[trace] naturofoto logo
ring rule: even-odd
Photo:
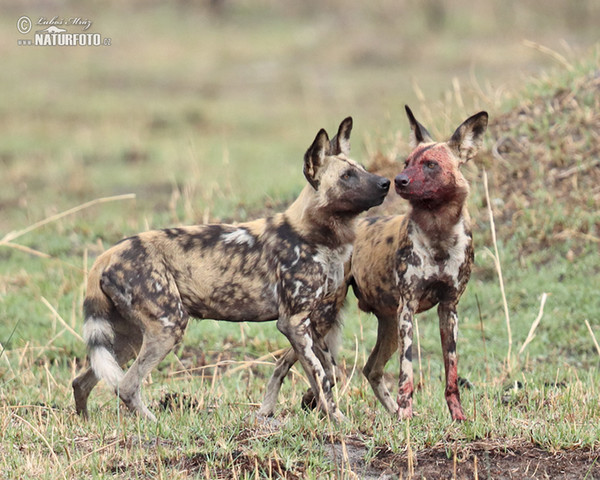
[[[65,18],[57,16],[51,18],[39,17],[34,25],[33,22],[29,16],[21,16],[17,21],[17,30],[22,35],[28,35],[33,29],[35,25],[38,29],[33,34],[33,38],[21,38],[17,40],[17,45],[24,46],[110,46],[112,42],[111,38],[103,37],[100,33],[88,32],[93,23],[91,20],[80,17],[73,17]]]

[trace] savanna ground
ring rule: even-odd
[[[126,6],[114,3],[4,3],[0,27],[2,62],[0,110],[0,477],[5,478],[552,478],[600,478],[600,321],[600,216],[600,54],[597,38],[600,9],[595,1],[545,1],[438,2],[226,1],[211,10],[206,4],[134,2]],[[70,381],[85,362],[85,348],[80,339],[85,273],[97,255],[124,236],[146,229],[211,220],[241,220],[283,207],[302,187],[301,156],[321,126],[332,132],[344,116],[354,115],[353,157],[394,176],[408,151],[405,102],[438,139],[448,135],[466,116],[486,108],[491,119],[484,150],[464,172],[473,186],[469,206],[474,222],[477,266],[460,306],[459,374],[467,380],[461,396],[470,421],[452,424],[443,399],[443,369],[435,315],[419,316],[419,358],[415,360],[417,416],[410,421],[396,422],[378,405],[360,371],[375,341],[375,320],[348,301],[340,363],[346,374],[336,392],[348,424],[332,425],[322,415],[299,408],[306,382],[302,370],[295,370],[282,389],[276,420],[266,425],[253,417],[278,353],[287,343],[272,323],[257,325],[203,321],[190,324],[182,349],[167,357],[145,388],[145,396],[160,420],[152,425],[125,412],[108,389],[100,384],[90,397],[91,417],[87,422],[75,416]],[[23,15],[90,18],[92,30],[112,39],[111,47],[17,47],[16,20]],[[392,195],[385,208],[400,211],[406,207]],[[397,359],[388,366],[390,383],[397,381]],[[497,239],[493,242],[488,203],[492,209]],[[489,182],[489,203],[484,192],[484,170]]]

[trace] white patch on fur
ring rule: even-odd
[[[458,336],[458,318],[457,313],[453,312],[449,315],[452,321],[452,330],[453,338],[456,343]]]
[[[315,292],[315,297],[316,299],[320,299],[323,293],[323,286],[320,286]]]
[[[323,375],[319,373],[320,362],[316,359],[315,354],[313,350],[313,341],[311,336],[306,333],[303,337],[305,341],[303,352],[303,356],[310,362],[312,371],[306,373],[316,379],[319,385],[323,384],[322,383]],[[303,323],[306,328],[308,328],[310,324],[310,318],[306,318]]]
[[[454,227],[448,238],[456,238],[455,242],[447,246],[446,250],[449,256],[447,260],[443,262],[439,262],[434,259],[435,253],[434,249],[427,238],[419,228],[415,225],[410,237],[413,244],[413,252],[421,259],[421,264],[417,266],[409,265],[406,272],[406,278],[410,279],[415,278],[427,280],[442,275],[447,275],[452,278],[454,288],[458,288],[459,282],[459,271],[461,266],[466,260],[465,256],[469,238],[465,233],[464,220],[461,219]]]
[[[160,293],[163,289],[162,285],[158,282],[154,282],[154,285],[156,292]]]
[[[293,293],[292,296],[293,298],[297,297],[300,293],[300,289],[304,286],[303,282],[296,280],[294,283],[295,288]]]
[[[352,252],[352,244],[347,244],[336,249],[332,249],[322,246],[318,247],[314,260],[322,264],[326,275],[325,295],[334,291],[341,285],[344,278],[344,265],[349,259]]]
[[[301,257],[300,248],[299,246],[295,246],[294,251],[295,255],[296,253],[296,259],[289,265],[292,267],[296,265],[300,260]]]
[[[296,257],[289,265],[283,264],[281,264],[281,271],[284,272],[297,265],[301,258],[301,254],[299,245],[294,247],[294,252],[296,256]]]
[[[100,344],[111,345],[114,339],[114,333],[111,322],[101,317],[90,316],[85,320],[83,328],[83,339],[88,344]]]
[[[240,228],[229,233],[225,233],[221,235],[221,240],[225,243],[247,244],[251,247],[255,244],[255,237],[250,234],[246,229]]]
[[[163,326],[168,328],[171,327],[175,326],[175,322],[171,321],[169,317],[165,316],[161,317],[159,319]]]

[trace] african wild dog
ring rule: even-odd
[[[415,118],[410,109],[406,107],[411,129],[411,144],[414,149],[406,160],[405,168],[395,179],[396,192],[410,203],[410,208],[405,216],[376,217],[364,219],[358,224],[351,269],[353,287],[361,309],[376,314],[378,321],[378,334],[376,344],[363,370],[377,397],[388,410],[402,418],[412,417],[413,374],[412,361],[413,315],[438,305],[439,324],[446,377],[445,397],[453,420],[465,420],[458,388],[456,347],[458,324],[456,307],[469,279],[473,260],[473,246],[466,201],[469,191],[469,185],[458,168],[476,155],[487,127],[488,116],[486,112],[481,112],[469,118],[459,126],[450,139],[444,143],[435,143],[428,132]],[[390,357],[398,349],[401,356],[401,367],[397,402],[393,400],[383,380],[383,370]]]
[[[403,418],[412,416],[413,375],[412,370],[412,322],[414,314],[430,309],[437,304],[446,374],[446,398],[453,420],[464,420],[457,384],[457,359],[456,355],[457,323],[456,307],[469,279],[473,257],[473,251],[468,212],[464,206],[470,188],[458,168],[476,154],[487,126],[487,113],[481,112],[467,119],[455,132],[449,141],[444,143],[433,142],[427,130],[416,121],[410,109],[406,108],[411,127],[411,143],[414,149],[407,159],[405,170],[395,178],[396,192],[410,203],[408,215],[365,218],[358,221],[350,268],[346,266],[346,281],[339,288],[330,315],[337,315],[344,302],[348,286],[352,285],[362,310],[375,313],[378,319],[377,342],[363,370],[377,397],[389,411]],[[393,400],[383,380],[383,369],[393,353],[398,347],[402,356],[398,400]],[[267,397],[276,398],[280,385],[297,358],[293,350],[289,349],[280,358],[267,388]],[[312,387],[303,397],[303,404],[311,408],[315,403]],[[334,338],[328,339],[329,350],[335,350]]]
[[[389,188],[390,180],[370,173],[348,157],[352,120],[350,116],[341,123],[337,134],[330,142],[324,129],[320,130],[304,157],[304,174],[308,182],[295,202],[284,212],[268,218],[235,225],[215,224],[151,231],[127,238],[105,252],[97,259],[89,274],[87,294],[84,303],[85,318],[84,337],[88,346],[91,366],[73,381],[76,411],[87,416],[87,398],[99,379],[107,381],[130,410],[150,419],[156,419],[141,399],[141,382],[180,341],[190,317],[232,321],[264,321],[277,319],[277,327],[289,340],[304,367],[313,390],[322,394],[321,407],[335,419],[344,417],[335,404],[331,390],[333,379],[333,360],[322,333],[332,328],[327,311],[343,277],[344,264],[350,256],[357,214],[382,202]],[[134,362],[125,374],[121,367],[134,357]]]

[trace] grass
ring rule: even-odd
[[[580,2],[586,12],[574,37],[561,10],[537,22],[534,7],[496,2],[476,6],[459,1],[436,31],[425,9],[412,5],[405,16],[390,2],[346,6],[332,0],[320,15],[314,15],[315,3],[285,8],[271,2],[231,4],[223,17],[213,18],[198,7],[167,6],[90,10],[95,29],[115,39],[110,51],[4,48],[7,75],[2,78],[0,161],[2,172],[0,238],[96,198],[135,193],[135,198],[95,204],[23,234],[13,242],[51,256],[46,259],[0,243],[0,468],[6,478],[252,478],[377,477],[385,471],[423,478],[473,476],[474,457],[479,458],[481,478],[495,478],[489,458],[500,461],[502,452],[518,452],[513,457],[578,454],[580,470],[597,479],[600,430],[600,358],[585,322],[600,339],[600,302],[595,281],[600,271],[597,172],[598,139],[597,50],[577,50],[594,38],[598,11],[594,3]],[[143,393],[160,420],[155,426],[128,415],[104,385],[92,393],[90,421],[75,416],[70,382],[84,362],[85,349],[80,339],[85,273],[97,255],[124,236],[144,229],[216,219],[242,220],[281,207],[302,188],[301,155],[321,125],[331,131],[348,113],[354,114],[353,155],[366,162],[379,151],[392,158],[405,156],[407,125],[400,106],[419,103],[419,119],[440,139],[477,108],[489,109],[492,121],[485,150],[466,172],[473,188],[469,206],[475,222],[476,270],[460,305],[459,373],[474,385],[461,392],[469,423],[452,424],[443,399],[443,373],[437,321],[432,312],[419,316],[422,385],[415,395],[416,419],[397,422],[382,411],[360,371],[375,341],[375,318],[358,311],[352,297],[348,302],[340,363],[350,378],[342,380],[339,402],[349,421],[337,427],[316,413],[302,411],[299,400],[308,383],[299,368],[283,386],[275,422],[259,424],[253,416],[275,362],[271,354],[287,345],[273,323],[257,325],[203,321],[190,324],[183,347],[156,370]],[[488,171],[513,342],[509,359],[504,311],[493,259],[489,222],[481,181],[482,167]],[[14,20],[24,13],[14,5],[1,21],[3,45],[15,44]],[[527,34],[567,59],[548,69],[554,58],[520,43]],[[519,353],[539,312],[542,293],[549,294],[533,340]],[[399,367],[395,357],[387,367],[393,388]],[[547,71],[521,86],[523,72]],[[574,54],[559,44],[559,33],[572,40]],[[527,464],[512,465],[523,477]],[[500,12],[507,16],[502,24],[493,21]]]

